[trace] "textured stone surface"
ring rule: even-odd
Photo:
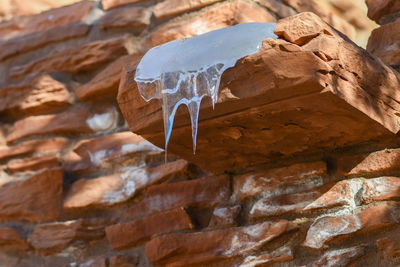
[[[186,212],[182,207],[171,211],[164,212],[138,220],[124,223],[115,224],[106,228],[106,232],[107,238],[113,249],[122,249],[138,245],[142,242],[149,240],[152,236],[164,234],[182,230],[187,230],[194,229],[191,220]]]
[[[96,107],[84,106],[82,105],[61,113],[50,115],[31,116],[16,122],[7,138],[7,142],[13,142],[19,139],[28,137],[53,134],[76,135],[92,133],[100,131],[109,131],[115,129],[118,119],[118,115],[114,109],[110,107]]]
[[[376,245],[378,248],[384,259],[388,260],[394,263],[400,263],[400,236],[398,233],[397,235],[391,236],[377,240]]]
[[[213,262],[238,256],[244,256],[251,251],[261,247],[275,238],[283,234],[296,228],[294,224],[285,220],[280,220],[275,222],[264,222],[259,224],[242,227],[224,229],[194,233],[184,233],[170,234],[154,238],[146,246],[146,255],[151,262],[157,262],[165,264],[173,262],[175,266],[187,266],[193,264],[203,264]]]
[[[73,242],[80,241],[87,241],[104,238],[104,228],[107,224],[107,220],[94,218],[95,219],[82,219],[63,222],[59,222],[42,224],[38,224],[34,229],[33,233],[29,235],[28,240],[33,247],[47,254],[60,251],[73,244]]]
[[[126,255],[115,255],[109,258],[109,267],[135,267],[139,264],[139,260],[138,257],[134,257]]]
[[[400,35],[398,29],[400,26],[400,19],[397,19],[396,21],[383,25],[373,31],[368,42],[367,49],[368,51],[381,59],[386,63],[392,65],[400,65],[400,43],[399,45]],[[399,10],[400,8],[400,0],[399,2]]]
[[[53,155],[47,155],[45,156],[36,157],[30,158],[26,158],[19,160],[15,160],[8,162],[7,167],[7,169],[11,172],[33,171],[43,169],[49,169],[59,167],[59,161],[57,156]]]
[[[46,170],[36,174],[24,181],[3,185],[0,189],[0,221],[4,222],[11,221],[36,222],[55,220],[59,215],[61,205],[62,191],[62,171],[58,169],[56,170]]]
[[[368,17],[369,17],[379,23],[382,17],[395,13],[399,12],[400,10],[400,1],[396,0],[366,0],[366,3],[368,7]]]
[[[364,255],[365,251],[365,247],[359,246],[355,247],[347,248],[344,249],[336,250],[329,251],[323,254],[319,260],[312,265],[314,267],[325,267],[344,266],[348,266],[351,262],[360,257]]]
[[[240,267],[267,266],[276,263],[285,262],[290,261],[294,259],[292,250],[287,247],[283,247],[278,249],[271,253],[266,253],[259,255],[253,256],[249,256],[244,259],[243,263],[238,266]]]
[[[274,13],[280,18],[282,18],[294,15],[296,14],[295,10],[286,5],[280,1],[278,0],[258,0],[257,2],[263,6],[264,6],[269,10],[270,10]]]
[[[82,21],[86,18],[92,8],[93,4],[91,1],[81,1],[81,2],[68,6],[47,11],[37,15],[26,16],[12,19],[12,20],[0,23],[0,40],[6,40],[31,34],[45,31],[70,24]]]
[[[30,115],[49,114],[66,108],[73,103],[73,97],[70,93],[65,85],[59,82],[48,75],[41,75],[36,77],[28,79],[20,83],[1,88],[0,93],[0,114],[7,119],[16,119]]]
[[[0,229],[0,247],[5,248],[19,249],[23,249],[27,248],[27,244],[25,240],[13,229],[8,227],[3,227],[1,228]]]
[[[165,0],[161,2],[154,6],[153,12],[156,18],[160,19],[163,18],[176,15],[206,6],[221,1],[219,0],[191,0],[187,1],[183,0]]]
[[[259,195],[266,197],[268,197],[290,193],[298,191],[302,191],[323,185],[320,177],[327,176],[326,163],[321,161],[312,163],[297,164],[286,167],[267,170],[256,173],[250,173],[234,177],[234,197],[241,200],[250,198]]]
[[[146,0],[101,0],[103,8],[106,10],[112,9],[117,7],[140,2],[144,1]]]
[[[344,39],[318,17],[309,13],[304,13],[279,21],[277,29],[280,40],[265,40],[259,52],[238,61],[235,67],[226,71],[222,76],[219,99],[214,111],[210,102],[206,100],[201,107],[196,155],[189,148],[192,144],[190,121],[184,108],[178,110],[175,118],[174,127],[168,150],[194,163],[205,169],[217,173],[226,170],[232,171],[267,162],[278,161],[304,153],[325,153],[330,150],[354,145],[393,137],[392,133],[398,133],[396,110],[397,101],[400,97],[396,89],[400,84],[400,80],[395,72],[360,48]],[[157,100],[147,104],[140,97],[133,81],[136,66],[130,66],[123,71],[118,100],[122,111],[132,131],[145,137],[155,144],[162,147],[164,143],[163,125],[160,105]],[[288,42],[291,40],[302,43],[308,40],[307,44],[302,47]],[[300,30],[305,23],[310,25]],[[249,78],[249,69],[253,74]],[[317,43],[311,46],[311,41]],[[360,136],[360,132],[366,133]]]
[[[235,206],[217,207],[215,208],[211,217],[208,228],[224,227],[231,226],[237,226],[237,219],[239,214],[241,210],[241,206],[239,205],[233,205]]]
[[[128,209],[125,214],[128,217],[135,218],[154,213],[179,207],[194,206],[213,206],[229,199],[229,180],[227,176],[209,177],[188,181],[166,184],[162,184],[149,187],[143,200],[139,203]]]
[[[132,62],[138,62],[141,58],[143,54],[134,54],[119,58],[107,66],[104,70],[99,73],[92,79],[87,83],[79,87],[76,91],[77,95],[81,101],[96,101],[100,99],[102,100],[106,99],[109,100],[110,98],[114,100],[117,96],[118,88],[120,80],[121,72],[125,64]]]
[[[51,53],[51,54],[30,62],[24,65],[16,66],[12,67],[10,71],[10,76],[14,79],[20,79],[29,74],[35,73],[60,72],[75,73],[81,71],[88,71],[93,70],[106,63],[126,54],[127,54],[123,39],[111,39],[109,40],[103,40],[92,42],[79,46],[70,48],[62,51]]]
[[[129,30],[134,32],[139,33],[148,27],[150,23],[151,10],[143,7],[130,7],[122,10],[113,10],[106,13],[99,22],[99,26],[102,30],[106,30],[120,28],[125,28],[129,27]]]
[[[237,0],[237,1],[220,5],[207,11],[199,16],[189,19],[184,22],[169,23],[158,28],[147,38],[148,47],[152,47],[170,41],[187,37],[191,37],[214,30],[240,23],[251,22],[274,22],[275,18],[263,9],[255,4],[246,2],[241,0]]]

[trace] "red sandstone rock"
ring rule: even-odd
[[[267,253],[255,256],[250,256],[246,257],[244,261],[239,267],[256,267],[267,266],[275,263],[284,262],[290,261],[294,259],[293,254],[291,249],[287,247],[283,247],[278,249],[271,253]]]
[[[270,10],[274,13],[280,18],[288,17],[296,14],[296,12],[294,10],[287,6],[285,4],[278,0],[257,0],[258,3]]]
[[[376,29],[372,32],[368,42],[367,49],[368,51],[381,59],[386,63],[392,65],[400,65],[400,46],[399,42],[400,38],[400,34],[398,30],[400,26],[400,18],[395,21],[387,24],[380,27]],[[400,10],[400,1],[398,1],[399,5],[399,12]]]
[[[146,0],[103,0],[101,1],[102,3],[103,9],[106,10],[112,9],[121,6],[141,2]]]
[[[0,188],[0,222],[19,221],[34,223],[44,221],[54,220],[58,218],[61,204],[62,192],[62,172],[61,169],[45,170],[31,177],[24,181],[9,184]]]
[[[209,177],[193,180],[152,186],[147,189],[144,199],[139,203],[128,209],[125,213],[128,218],[139,218],[139,217],[179,207],[194,206],[214,206],[229,199],[229,179],[225,176],[220,176],[218,177]]]
[[[386,237],[378,240],[376,243],[377,246],[384,259],[391,261],[395,263],[400,263],[400,236],[398,233],[397,235]]]
[[[93,219],[82,219],[63,222],[48,223],[36,225],[32,234],[29,235],[28,240],[31,245],[36,249],[41,251],[42,253],[49,254],[60,251],[78,241],[89,241],[103,238],[105,234],[104,231],[104,227],[108,224],[107,220],[95,218]]]
[[[259,195],[261,195],[265,197],[285,194],[293,192],[303,191],[323,185],[322,184],[321,176],[322,177],[327,175],[326,164],[325,162],[315,162],[309,163],[297,164],[287,167],[272,169],[257,173],[246,174],[234,177],[234,197],[241,200],[250,198]]]
[[[21,160],[15,160],[11,161],[7,164],[7,168],[10,172],[14,172],[33,171],[43,169],[49,169],[59,167],[59,161],[57,156],[53,155],[45,155],[47,156],[43,156],[31,158],[25,158]]]
[[[72,5],[51,10],[42,13],[38,15],[34,15],[14,18],[12,20],[0,23],[0,40],[6,40],[27,35],[34,33],[43,32],[58,27],[83,21],[87,16],[92,8],[93,2],[85,0]]]
[[[50,115],[33,116],[17,121],[7,138],[7,142],[11,143],[19,139],[34,136],[38,136],[55,134],[74,135],[93,133],[101,131],[108,131],[112,130],[116,127],[118,120],[118,114],[113,107],[91,107],[80,105],[82,106],[77,106],[72,109],[58,114]]]
[[[191,37],[211,31],[240,23],[251,22],[274,22],[275,18],[259,6],[240,0],[234,2],[220,5],[196,17],[183,21],[165,24],[152,33],[150,35],[147,39],[148,48],[170,41],[187,37]]]
[[[109,258],[109,267],[136,267],[139,263],[139,258],[126,255],[115,255]]]
[[[115,99],[117,95],[120,80],[121,72],[125,64],[132,62],[138,62],[141,58],[143,54],[134,54],[119,58],[106,67],[104,70],[99,73],[91,80],[87,83],[79,87],[76,91],[77,95],[81,101],[88,101],[92,100],[96,101],[100,99],[103,100]]]
[[[67,158],[65,164],[65,170],[70,171],[86,171],[109,165],[112,163],[124,160],[129,156],[139,155],[148,152],[157,151],[158,149],[140,136],[130,132],[121,132],[117,133],[81,141],[77,143]]]
[[[361,231],[365,232],[396,224],[396,223],[400,222],[400,208],[393,207],[386,203],[381,203],[374,206],[364,208],[359,208],[354,210],[348,209],[344,209],[335,213],[323,215],[317,218],[309,228],[306,239],[303,244],[304,246],[316,249],[321,249],[330,241],[339,237],[344,237],[357,232]]]
[[[156,18],[160,19],[163,18],[176,15],[196,9],[213,4],[214,3],[221,1],[222,0],[191,0],[187,1],[183,0],[164,0],[154,6],[153,12]]]
[[[209,228],[224,227],[233,226],[237,226],[237,218],[241,210],[241,206],[239,205],[233,205],[235,206],[220,207],[216,207],[214,210],[209,223]]]
[[[348,266],[349,263],[362,256],[365,254],[365,247],[359,246],[355,247],[347,248],[344,249],[334,250],[324,253],[320,259],[311,266],[315,267],[327,267],[344,266]]]
[[[27,246],[26,242],[14,229],[6,227],[2,227],[1,229],[0,227],[0,247],[8,249],[8,248],[17,249],[23,249],[27,248]]]
[[[35,73],[60,72],[75,73],[81,71],[88,71],[93,70],[104,64],[109,62],[123,55],[127,54],[123,39],[112,39],[108,40],[102,40],[89,43],[76,47],[69,48],[63,51],[55,52],[43,57],[30,62],[24,65],[16,66],[12,67],[10,71],[10,76],[14,79],[20,79],[29,74]]]
[[[7,145],[0,146],[0,160],[4,160],[15,157],[20,156],[26,155],[39,152],[46,152],[62,150],[66,145],[68,141],[64,138],[53,138],[55,139],[38,140],[34,140],[26,141],[16,145],[12,146],[5,146]]]
[[[47,114],[62,110],[69,106],[73,103],[73,97],[68,90],[65,85],[55,80],[50,75],[43,75],[28,79],[20,83],[1,88],[0,93],[0,114],[9,120],[24,117],[28,115],[32,116],[33,115]]]
[[[159,263],[166,264],[171,263],[171,266],[184,266],[200,264],[208,264],[220,260],[227,259],[238,256],[244,256],[250,252],[255,250],[279,236],[287,232],[295,229],[296,225],[285,220],[281,220],[274,222],[264,222],[259,224],[235,228],[223,229],[194,233],[181,233],[169,234],[155,238],[146,244],[146,255],[152,263]]]
[[[366,0],[366,3],[368,7],[368,17],[374,20],[378,23],[379,23],[382,18],[382,17],[395,13],[400,12],[400,1],[396,0]]]
[[[129,31],[140,33],[149,26],[150,22],[151,15],[151,11],[147,8],[141,7],[128,7],[126,8],[117,10],[113,10],[108,12],[103,16],[99,22],[100,29],[105,30],[120,28],[125,28],[129,27]]]
[[[174,210],[153,215],[139,220],[123,223],[113,225],[106,228],[106,233],[108,241],[113,249],[121,249],[136,246],[142,242],[149,240],[152,236],[174,232],[181,230],[188,230],[193,229],[192,223],[186,211],[183,208],[179,208]]]

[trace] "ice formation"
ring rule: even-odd
[[[177,40],[153,48],[146,53],[139,64],[136,71],[135,80],[138,84],[141,96],[147,101],[154,99],[161,99],[163,112],[165,135],[165,151],[171,135],[176,111],[181,104],[185,104],[189,109],[191,120],[193,144],[193,150],[195,154],[197,136],[199,111],[202,98],[206,96],[211,96],[213,107],[217,101],[220,79],[223,72],[227,69],[234,66],[237,60],[245,56],[255,53],[261,48],[263,40],[269,37],[274,39],[278,37],[273,33],[276,23],[245,23],[225,28],[194,37]]]

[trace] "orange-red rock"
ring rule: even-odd
[[[173,183],[156,185],[149,187],[143,200],[130,208],[125,213],[126,218],[138,218],[142,216],[176,208],[178,207],[195,206],[214,206],[229,199],[230,191],[229,178],[225,176],[221,176],[215,177],[214,176],[193,180]]]
[[[220,0],[164,0],[154,6],[153,11],[155,17],[159,19],[180,14],[186,12],[206,6],[210,5],[217,2],[222,1]]]
[[[173,263],[173,266],[184,266],[200,264],[209,264],[221,260],[239,256],[244,256],[250,252],[261,247],[275,238],[287,232],[295,229],[296,225],[285,220],[281,220],[274,222],[264,222],[259,224],[241,227],[215,230],[195,233],[179,233],[169,234],[155,238],[146,244],[146,255],[151,262],[163,264]]]
[[[176,178],[181,178],[186,176],[188,169],[188,162],[184,160],[180,159],[172,162],[165,163],[153,168],[149,168],[148,171],[149,175],[149,179],[151,182],[151,184],[164,182],[165,181]]]
[[[53,155],[44,155],[46,156],[42,156],[30,158],[26,158],[19,160],[13,160],[7,163],[7,168],[10,172],[14,172],[33,171],[43,169],[49,169],[58,167],[60,164],[57,156]]]
[[[395,13],[400,12],[400,1],[396,0],[366,0],[366,3],[368,7],[368,17],[374,20],[378,23],[380,23],[380,20],[385,16]]]
[[[240,23],[251,22],[271,22],[275,21],[275,18],[263,9],[255,4],[250,3],[240,0],[234,2],[223,4],[211,9],[204,13],[196,17],[183,21],[168,23],[155,30],[147,39],[148,46],[151,47],[170,41],[187,37],[191,37],[214,30]]]
[[[0,228],[0,247],[8,249],[8,248],[19,249],[23,249],[27,248],[27,244],[25,240],[13,229],[8,227],[4,227]]]
[[[257,0],[257,2],[263,6],[267,7],[266,8],[274,13],[280,18],[288,17],[296,14],[295,10],[294,10],[278,0]]]
[[[278,249],[277,249],[271,253],[266,253],[259,255],[246,257],[243,262],[239,267],[252,267],[252,266],[256,267],[267,266],[276,263],[285,262],[290,261],[294,259],[292,250],[288,247],[282,247]]]
[[[36,174],[24,181],[16,182],[4,185],[0,188],[0,222],[18,221],[34,223],[38,222],[55,220],[58,218],[61,206],[63,177],[61,169],[54,169],[52,170],[46,170]]]
[[[83,21],[87,16],[92,8],[93,2],[85,0],[72,5],[51,10],[42,13],[38,15],[33,15],[21,17],[18,17],[6,22],[0,23],[0,40],[6,40],[27,35],[34,33],[42,32],[62,26]]]
[[[99,22],[100,29],[105,30],[125,28],[129,27],[129,31],[137,33],[141,32],[149,26],[150,22],[151,15],[151,11],[147,8],[141,7],[127,7],[123,9],[109,11],[103,16]]]
[[[102,3],[103,9],[106,10],[112,9],[121,6],[141,2],[146,0],[103,0],[101,1]]]
[[[335,213],[322,215],[315,220],[308,230],[306,239],[303,244],[304,246],[316,249],[321,249],[330,241],[339,237],[347,237],[357,232],[361,231],[365,232],[396,224],[400,222],[400,207],[392,206],[386,203],[381,203],[374,206],[370,206],[365,208],[349,209],[345,208]]]
[[[365,247],[361,246],[357,246],[355,247],[347,248],[336,250],[332,250],[327,252],[323,254],[319,260],[311,265],[314,267],[326,267],[343,266],[347,266],[352,262],[365,254]]]
[[[396,21],[383,25],[372,32],[368,42],[367,49],[368,51],[381,59],[386,63],[392,65],[400,65],[400,43],[399,45],[400,35],[398,29],[400,26],[400,19],[397,19]],[[399,2],[399,9],[400,7],[400,0]]]
[[[118,90],[120,80],[121,72],[125,64],[133,62],[138,62],[141,58],[143,54],[134,54],[119,58],[107,66],[104,70],[99,73],[92,79],[87,83],[79,87],[76,91],[77,95],[81,101],[91,101],[104,100],[108,101],[110,99],[114,100],[116,98]]]
[[[30,62],[26,64],[12,67],[10,71],[10,76],[14,79],[20,79],[29,74],[35,73],[60,72],[75,73],[81,71],[89,71],[97,69],[103,64],[107,63],[128,53],[124,45],[124,39],[118,39],[113,39],[96,41],[63,50],[54,52],[48,55]]]
[[[43,32],[39,33],[35,33],[6,41],[1,44],[2,48],[0,52],[0,61],[6,59],[10,57],[15,56],[37,49],[46,45],[54,43],[68,40],[74,38],[82,37],[88,34],[91,27],[89,25],[80,23],[70,25],[62,26]]]
[[[42,75],[30,78],[20,83],[11,85],[1,88],[0,93],[0,115],[9,120],[24,117],[28,115],[36,115],[47,114],[59,111],[68,107],[73,103],[73,97],[65,85],[48,75]]]
[[[164,212],[138,220],[124,223],[115,224],[106,228],[106,235],[110,244],[113,249],[123,249],[139,245],[141,243],[148,240],[153,236],[184,230],[194,229],[190,218],[183,208],[179,208],[171,211]]]
[[[115,255],[109,258],[109,267],[136,267],[139,263],[139,259],[140,258],[131,256],[125,255]]]
[[[266,197],[271,196],[281,195],[294,192],[305,191],[322,185],[322,177],[327,175],[326,162],[318,162],[297,164],[286,167],[267,170],[260,172],[246,174],[234,177],[234,197],[241,200],[250,198],[259,195]]]
[[[396,235],[387,237],[377,240],[376,245],[378,248],[384,259],[388,260],[394,263],[400,263],[400,235],[398,234]]]
[[[36,249],[46,254],[54,253],[60,251],[76,242],[83,241],[89,241],[103,238],[105,234],[104,229],[108,222],[106,219],[92,218],[94,219],[83,219],[60,222],[41,224],[36,225],[32,234],[29,235],[28,242]]]
[[[64,112],[52,115],[31,116],[16,122],[13,127],[7,138],[7,142],[13,142],[19,139],[34,136],[52,135],[56,134],[69,135],[78,135],[98,132],[101,131],[109,131],[114,129],[118,121],[118,114],[113,107],[93,107],[81,105]]]
[[[233,205],[235,206],[216,207],[214,210],[212,215],[208,226],[209,228],[224,227],[233,226],[237,226],[237,218],[241,210],[241,206],[239,205]]]

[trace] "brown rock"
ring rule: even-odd
[[[315,267],[329,267],[342,266],[346,266],[356,259],[364,255],[365,253],[365,247],[360,246],[356,246],[356,247],[347,248],[336,250],[334,250],[324,253],[320,259],[311,266]]]
[[[144,218],[143,219],[129,222],[116,224],[106,228],[106,232],[107,238],[113,249],[122,249],[139,245],[139,243],[149,240],[152,236],[169,233],[181,230],[188,230],[193,229],[192,223],[186,211],[182,208],[178,208],[171,211],[161,213]]]
[[[116,99],[119,83],[120,81],[121,71],[126,63],[132,62],[139,61],[143,54],[134,54],[119,58],[109,65],[102,71],[99,73],[91,80],[87,83],[79,87],[76,91],[76,93],[80,100],[83,101],[97,100],[102,99],[100,100]]]
[[[99,257],[90,258],[86,260],[79,264],[79,267],[107,267],[106,259],[103,257],[99,256]]]
[[[25,158],[21,160],[14,160],[10,161],[7,165],[7,169],[11,172],[15,172],[32,171],[43,169],[49,169],[59,167],[59,161],[57,156],[53,155],[47,155],[43,156],[30,158]]]
[[[170,264],[174,266],[185,266],[199,264],[208,264],[220,260],[227,259],[238,256],[244,256],[250,252],[260,247],[277,237],[287,232],[295,229],[296,225],[285,220],[281,220],[274,222],[264,222],[259,224],[241,227],[193,233],[181,233],[169,234],[155,238],[146,244],[146,255],[152,263],[157,263]]]
[[[13,221],[18,221],[34,223],[38,222],[54,220],[58,219],[61,203],[63,178],[61,169],[54,169],[52,170],[46,170],[34,175],[26,180],[5,185],[0,188],[0,221],[4,222]]]
[[[129,209],[125,213],[128,218],[139,218],[139,217],[179,207],[194,206],[214,206],[224,201],[227,201],[229,197],[229,179],[225,176],[220,176],[216,177],[209,177],[193,180],[173,183],[156,185],[149,187],[143,200]]]
[[[400,11],[400,1],[396,0],[366,0],[366,3],[368,7],[368,17],[379,23],[382,17],[395,13]]]
[[[166,163],[150,169],[148,169],[149,176],[151,183],[152,184],[157,183],[161,183],[168,180],[176,178],[180,178],[186,175],[188,170],[188,162],[184,160],[180,159],[175,161]]]
[[[91,171],[89,170],[107,166],[113,163],[121,161],[125,159],[129,156],[137,155],[158,150],[156,147],[136,134],[129,132],[121,132],[117,133],[81,141],[77,143],[66,159],[64,169],[67,171]]]
[[[39,152],[48,152],[61,150],[66,147],[67,139],[63,138],[52,138],[54,139],[38,140],[32,140],[23,142],[13,146],[5,146],[7,145],[0,146],[0,160],[6,160],[10,158],[31,154]]]
[[[221,0],[191,0],[187,1],[183,0],[164,0],[154,6],[153,12],[156,18],[159,19],[180,14],[186,12],[204,7],[220,1]]]
[[[147,8],[141,7],[129,7],[117,10],[113,10],[108,12],[103,16],[99,22],[100,29],[105,30],[120,28],[124,28],[129,27],[129,30],[137,33],[141,32],[149,26],[150,22],[151,15],[151,11]]]
[[[260,255],[254,256],[250,256],[246,257],[242,264],[238,267],[256,267],[267,266],[275,263],[284,262],[290,261],[294,259],[293,257],[293,253],[291,249],[287,247],[283,247],[278,249],[271,253],[265,253]]]
[[[396,263],[400,263],[400,236],[398,233],[397,235],[386,237],[378,240],[376,243],[377,246],[384,259],[392,261]]]
[[[296,39],[307,39],[310,35],[330,39],[326,43],[330,44],[326,54],[331,55],[339,55],[337,59],[325,61],[319,54],[283,39],[274,40],[266,39],[258,52],[239,60],[233,68],[229,69],[222,75],[218,102],[213,110],[211,101],[205,100],[201,105],[196,155],[193,156],[190,119],[184,107],[178,110],[175,117],[174,128],[169,144],[168,151],[196,164],[201,168],[217,174],[228,170],[232,173],[243,173],[248,168],[267,163],[271,166],[280,164],[289,158],[303,159],[305,155],[326,155],[327,151],[368,143],[382,146],[386,143],[393,143],[394,134],[399,131],[397,111],[400,103],[400,95],[396,89],[400,86],[399,76],[396,72],[340,35],[320,19],[314,16],[314,21],[308,19],[312,16],[303,13],[291,20],[280,20],[276,29],[286,29],[281,36],[296,36],[295,24],[301,25],[308,20],[312,25],[306,29],[316,29],[316,33],[308,32]],[[140,96],[134,81],[135,65],[130,65],[123,72],[119,91],[118,102],[131,130],[158,146],[164,147],[163,119],[160,101],[145,102]],[[331,34],[324,33],[324,29],[332,30]],[[330,41],[333,36],[337,42]],[[294,27],[291,33],[289,25]]]
[[[155,32],[151,33],[147,40],[148,47],[152,47],[170,41],[187,37],[191,37],[211,31],[240,23],[251,22],[274,22],[275,18],[259,6],[240,0],[234,2],[220,5],[196,17],[187,20],[174,23],[169,23],[158,28]]]
[[[2,45],[2,49],[0,52],[0,61],[6,59],[10,57],[15,56],[37,49],[46,45],[67,40],[69,39],[81,37],[87,35],[91,27],[86,24],[77,23],[72,25],[62,26],[43,32],[30,34],[30,35],[20,37],[6,41]]]
[[[107,224],[107,220],[95,218],[93,219],[82,219],[63,222],[48,223],[36,225],[32,234],[28,238],[29,243],[36,249],[46,254],[54,253],[60,251],[78,241],[89,241],[103,238],[105,234],[104,229]]]
[[[68,6],[50,10],[37,15],[33,15],[15,18],[9,21],[4,22],[0,24],[0,40],[7,40],[31,34],[33,33],[44,32],[48,30],[82,21],[86,18],[92,8],[93,2],[85,0],[78,3]],[[23,5],[26,5],[25,1]]]
[[[35,73],[58,72],[76,73],[80,71],[88,71],[93,70],[106,63],[123,55],[127,54],[123,39],[111,39],[109,40],[104,40],[96,41],[79,46],[52,53],[48,55],[30,62],[24,65],[16,66],[12,67],[10,71],[10,76],[14,79],[19,79],[29,74]]]
[[[239,205],[233,205],[235,206],[220,207],[216,207],[214,210],[209,223],[209,228],[224,227],[233,226],[237,226],[237,218],[241,210],[241,206]]]
[[[109,258],[109,267],[136,267],[139,263],[139,258],[126,255],[115,255]]]
[[[55,80],[50,75],[40,75],[26,80],[18,84],[6,86],[0,90],[0,114],[7,119],[16,119],[27,116],[27,114],[31,115],[36,115],[47,114],[59,111],[69,106],[73,103],[73,97],[68,90],[65,85]]]
[[[2,227],[1,229],[0,227],[0,245],[4,250],[4,248],[23,249],[27,248],[27,246],[26,242],[14,229],[6,227]]]
[[[145,1],[146,0],[104,0],[100,1],[102,2],[103,9],[106,10],[112,9],[117,7],[125,5],[132,4]]]
[[[278,0],[257,0],[257,2],[268,9],[274,13],[280,18],[288,17],[296,14],[296,12],[291,8],[286,5],[280,1]]]
[[[390,65],[400,65],[400,47],[399,42],[400,38],[400,34],[398,30],[400,26],[400,19],[397,19],[395,22],[389,23],[378,28],[373,31],[369,39],[367,47],[367,51],[380,58],[386,63]],[[399,11],[400,9],[400,0],[399,3]]]
[[[234,177],[234,197],[241,200],[250,198],[254,196],[260,195],[267,197],[308,190],[322,185],[322,177],[327,175],[326,163],[321,161],[319,162],[297,164],[287,167],[272,169],[257,173],[246,174]]]
[[[34,136],[38,136],[54,134],[76,135],[92,133],[103,131],[109,131],[114,129],[118,121],[118,114],[114,108],[110,107],[92,107],[81,105],[82,106],[77,106],[70,110],[58,114],[50,115],[33,116],[17,121],[9,134],[6,141],[10,143],[19,139]]]
[[[303,244],[304,246],[317,249],[320,249],[328,242],[339,237],[344,237],[357,232],[361,231],[365,232],[374,230],[395,224],[400,221],[400,216],[399,209],[391,206],[386,203],[381,203],[374,206],[364,208],[358,208],[354,210],[345,208],[335,213],[323,215],[317,218],[309,228],[306,239]]]

